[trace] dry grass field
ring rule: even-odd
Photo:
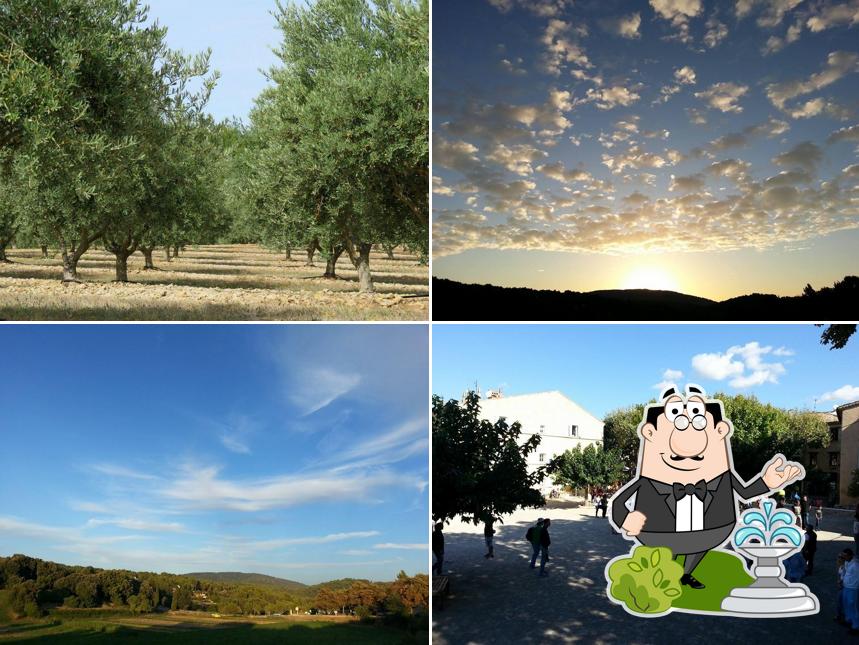
[[[357,273],[345,254],[337,264],[338,279],[324,279],[325,261],[318,254],[313,267],[305,266],[305,253],[295,252],[292,260],[256,245],[190,246],[168,263],[162,249],[154,254],[155,270],[143,271],[143,257],[139,252],[129,258],[128,283],[114,283],[114,255],[102,250],[90,250],[79,262],[80,285],[61,283],[61,257],[53,249],[45,260],[38,249],[11,249],[6,252],[12,263],[0,265],[0,319],[19,320],[427,320],[429,305],[429,267],[420,265],[416,256],[397,250],[392,261],[382,252],[374,252],[370,260],[376,291],[374,295],[358,294]]]

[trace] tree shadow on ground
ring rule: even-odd
[[[847,630],[833,622],[836,598],[835,555],[848,544],[842,537],[819,542],[814,575],[803,581],[819,599],[822,611],[816,615],[777,620],[694,615],[675,612],[661,618],[637,618],[607,599],[604,568],[611,558],[628,552],[633,543],[614,533],[608,520],[583,514],[579,520],[552,520],[550,558],[545,579],[537,576],[537,570],[529,570],[531,546],[523,539],[529,524],[522,522],[497,526],[495,558],[486,561],[482,534],[446,533],[446,571],[450,579],[450,592],[443,610],[433,611],[433,641],[439,645],[470,644],[478,645],[504,642],[530,644],[559,642],[662,644],[675,638],[694,642],[705,637],[709,644],[747,642],[815,642],[828,639],[845,640]],[[546,515],[551,516],[551,509],[543,509]]]

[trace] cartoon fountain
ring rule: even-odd
[[[812,614],[819,612],[819,602],[805,585],[789,583],[783,579],[784,571],[781,561],[801,548],[804,537],[796,525],[797,519],[793,512],[783,508],[777,509],[773,499],[767,499],[761,502],[761,509],[749,509],[743,512],[731,540],[735,550],[756,561],[750,572],[756,579],[750,586],[733,589],[721,604],[722,611],[749,617],[778,617]]]

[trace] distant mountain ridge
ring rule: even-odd
[[[180,574],[185,576],[215,582],[254,584],[275,587],[290,590],[302,589],[308,587],[306,584],[291,580],[271,576],[263,574],[238,572],[193,572],[195,573]]]
[[[588,292],[561,291],[469,284],[434,277],[432,287],[432,314],[435,321],[524,321],[533,320],[608,321],[615,320],[648,321],[778,321],[851,320],[859,318],[859,276],[847,276],[832,286],[815,290],[809,284],[798,296],[780,296],[756,293],[728,299],[721,302],[675,292],[642,289],[622,290],[603,290]]]

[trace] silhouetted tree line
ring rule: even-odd
[[[708,321],[731,320],[808,320],[835,316],[840,319],[854,319],[859,317],[859,276],[847,276],[832,286],[815,290],[809,284],[798,296],[780,296],[756,293],[740,296],[719,302],[669,291],[631,290],[614,290],[587,292],[540,290],[460,283],[445,279],[433,278],[434,320],[704,320]],[[837,329],[833,336],[824,338],[835,348],[842,347],[850,335],[846,329]]]
[[[371,582],[364,580],[340,580],[307,587],[297,591],[288,591],[270,586],[207,581],[187,576],[65,565],[17,554],[0,560],[0,589],[8,590],[8,606],[16,616],[37,617],[56,607],[80,609],[110,606],[137,613],[168,610],[196,610],[229,614],[254,615],[288,614],[292,612],[347,613],[366,618],[382,616],[409,626],[412,617],[426,614],[428,610],[429,580],[425,573],[411,577],[402,571],[394,582]]]

